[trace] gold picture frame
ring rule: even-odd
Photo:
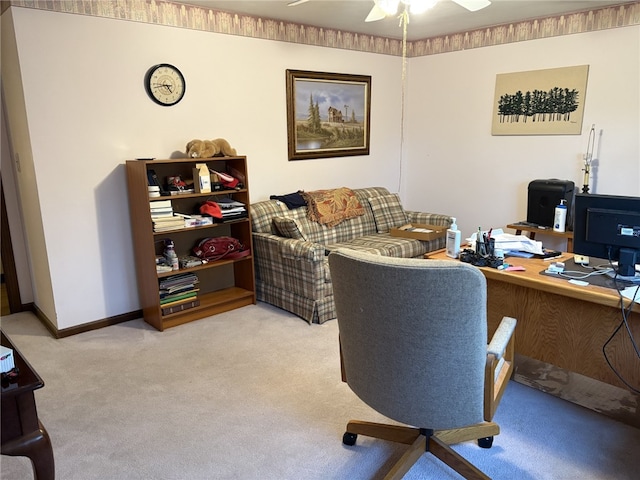
[[[492,135],[581,135],[589,65],[574,66],[496,75],[496,82],[492,126]]]
[[[289,160],[297,160],[345,156],[368,155],[370,147],[371,76],[294,70],[286,69],[286,80],[288,149]]]

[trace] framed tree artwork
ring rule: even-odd
[[[492,135],[581,135],[589,65],[576,66],[496,75],[496,81],[492,125]]]
[[[320,158],[363,155],[369,155],[370,137],[371,76],[293,70],[286,70],[287,123],[288,137],[288,152],[289,160],[296,160]]]

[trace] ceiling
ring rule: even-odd
[[[402,30],[397,17],[393,16],[375,22],[365,23],[365,19],[374,4],[373,0],[309,0],[296,6],[287,6],[293,0],[231,1],[203,0],[190,0],[178,1],[172,0],[176,3],[190,4],[213,9],[279,20],[301,24],[390,38],[402,39]],[[601,1],[597,0],[492,0],[492,4],[481,10],[472,13],[450,0],[440,0],[433,8],[425,13],[410,17],[407,34],[408,40],[415,40],[478,29],[501,24],[574,12],[633,2],[618,0]]]

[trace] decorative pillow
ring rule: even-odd
[[[295,239],[306,240],[306,238],[302,232],[299,224],[296,220],[292,218],[278,217],[274,217],[273,222],[277,231],[282,237]]]
[[[368,200],[372,210],[376,225],[377,233],[388,233],[391,228],[395,227],[399,227],[409,222],[400,202],[398,194],[390,194],[369,198]]]
[[[365,211],[355,194],[351,189],[344,187],[328,190],[320,190],[309,192],[300,192],[307,203],[308,210],[307,214],[309,219],[330,228],[335,226],[345,220],[359,216],[364,215]]]

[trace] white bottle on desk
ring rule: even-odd
[[[454,258],[458,258],[460,252],[461,238],[461,232],[458,230],[455,217],[451,217],[452,219],[452,223],[450,227],[446,233],[446,252],[447,256]]]
[[[566,200],[562,199],[560,202],[560,205],[556,206],[555,211],[553,230],[561,233],[565,232],[566,224],[567,211]]]

